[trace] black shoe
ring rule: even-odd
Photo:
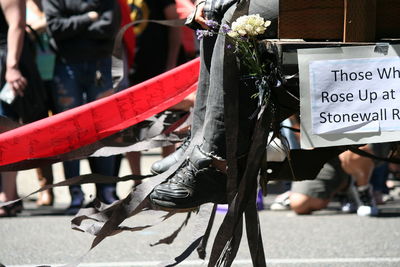
[[[71,202],[70,206],[68,207],[64,213],[66,214],[64,215],[73,215],[77,214],[80,209],[82,208],[84,201],[84,195],[81,189],[82,188],[78,188],[72,187],[74,188],[70,188]]]
[[[175,152],[174,152],[162,159],[153,163],[150,170],[154,174],[160,174],[166,171],[172,166],[180,160],[183,156],[185,152],[190,144],[190,139],[188,136],[183,142],[176,150]]]
[[[178,209],[183,209],[194,208],[200,205],[208,202],[221,203],[226,203],[226,174],[211,167],[212,158],[207,156],[201,152],[199,148],[195,147],[188,161],[186,161],[180,169],[167,181],[155,187],[150,195],[151,201],[158,206],[165,208]]]
[[[116,193],[116,188],[114,187],[108,187],[100,189],[97,196],[99,200],[105,204],[111,204],[119,200],[119,199]]]

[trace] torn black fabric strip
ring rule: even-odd
[[[252,262],[257,264],[254,266],[261,267],[266,267],[266,261],[265,257],[260,224],[258,213],[256,205],[256,199],[257,191],[253,192],[252,196],[245,211],[246,228],[247,238],[249,246],[250,254],[251,254]],[[253,242],[252,240],[257,240],[257,242]]]
[[[216,212],[217,208],[217,204],[211,204],[213,205],[210,214],[207,226],[202,239],[200,243],[197,248],[197,252],[200,259],[205,259],[206,257],[206,249],[207,245],[214,222]]]

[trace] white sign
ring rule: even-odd
[[[300,91],[301,141],[301,147],[306,148],[400,141],[400,45],[379,46],[358,46],[329,48],[299,49],[298,56]]]
[[[311,94],[312,118],[313,134],[350,133],[389,131],[400,130],[400,57],[391,57],[389,58],[380,58],[352,59],[316,61],[311,62],[309,66]]]

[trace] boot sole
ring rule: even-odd
[[[154,208],[158,210],[162,210],[170,212],[172,211],[177,212],[188,212],[195,211],[199,209],[199,206],[191,207],[179,207],[175,205],[173,204],[175,203],[165,201],[157,200],[151,200],[152,205],[153,203]]]

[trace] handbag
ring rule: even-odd
[[[56,58],[56,54],[54,50],[50,44],[50,36],[45,32],[40,34],[30,26],[26,25],[30,30],[30,32],[33,36],[33,38],[30,38],[31,47],[35,56],[36,63],[40,76],[43,81],[52,80],[54,74],[54,70]]]
[[[38,35],[37,39],[36,62],[41,77],[44,81],[48,80],[52,80],[52,79],[54,75],[54,71],[56,56],[54,52],[51,48],[49,42],[49,37],[47,33],[43,33],[39,35]]]

